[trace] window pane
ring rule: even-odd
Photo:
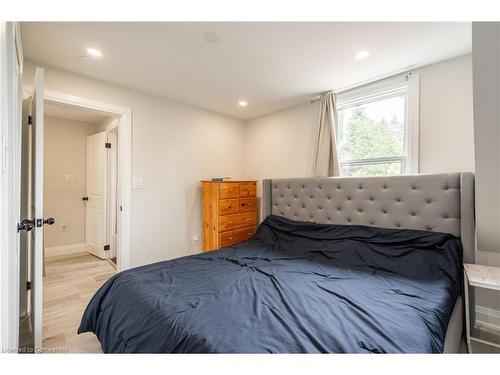
[[[404,155],[405,100],[406,96],[402,95],[354,107],[347,108],[343,110],[339,111],[339,137],[338,141],[339,147],[339,156],[341,161],[346,161],[381,157],[400,156]]]
[[[341,174],[344,176],[366,176],[389,175],[397,175],[401,174],[401,162],[396,162],[380,163],[374,164],[352,165],[345,165],[341,166]]]

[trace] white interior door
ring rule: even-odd
[[[105,260],[109,255],[110,245],[106,243],[107,236],[106,229],[107,193],[107,158],[108,154],[106,146],[107,140],[107,132],[101,132],[87,137],[86,197],[83,198],[86,200],[86,250],[90,253]]]
[[[31,216],[34,226],[32,232],[31,245],[31,319],[34,345],[35,349],[42,347],[42,321],[43,299],[43,227],[45,222],[43,214],[43,173],[44,151],[44,71],[41,67],[36,69],[31,106],[31,172],[31,190],[29,206],[31,207]]]
[[[33,216],[31,203],[32,185],[32,179],[31,164],[32,160],[31,139],[31,127],[29,119],[31,115],[31,105],[32,97],[22,100],[22,118],[21,141],[21,155],[20,194],[20,219],[25,219],[31,222]],[[31,257],[32,233],[25,230],[19,230],[19,235],[20,249],[19,253],[20,273],[20,297],[19,312],[21,321],[27,320],[31,322],[30,313],[31,309],[30,294],[28,288],[29,283],[31,280]],[[21,335],[20,345],[26,346],[34,341],[31,332],[23,332],[24,336]]]
[[[117,231],[118,227],[118,194],[117,190],[118,176],[118,138],[117,127],[107,133],[108,142],[111,148],[108,151],[108,174],[107,172],[108,180],[108,192],[107,199],[108,197],[107,218],[107,242],[110,246],[110,250],[108,253],[110,258],[115,258],[117,257],[118,241],[118,235]],[[116,265],[116,259],[115,260],[114,259]]]

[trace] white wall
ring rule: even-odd
[[[132,190],[131,225],[131,265],[135,266],[186,255],[199,250],[200,244],[193,245],[190,240],[194,234],[201,238],[201,197],[199,180],[215,176],[243,177],[244,122],[239,120],[152,95],[48,68],[45,77],[46,89],[131,108],[132,112],[132,176],[144,178],[144,189]],[[24,69],[24,83],[30,86],[33,82],[35,63],[26,61]]]
[[[420,76],[420,173],[430,173],[468,171],[474,171],[473,115],[472,98],[472,59],[470,54],[459,58],[431,65],[417,70]]]
[[[419,158],[420,172],[425,173],[467,171],[474,171],[473,117],[472,106],[472,73],[471,54],[421,68],[414,71],[420,75],[420,153]],[[319,102],[304,104],[279,112],[248,121],[246,127],[246,144],[245,148],[246,160],[245,169],[246,177],[260,179],[265,178],[311,176],[315,137],[318,119]]]
[[[478,248],[485,251],[500,252],[500,117],[500,23],[473,23],[473,29],[474,102],[474,134],[476,162],[476,182],[477,200]]]
[[[246,126],[245,137],[245,174],[247,178],[255,179],[289,177],[302,177],[311,175],[319,116],[319,101],[312,103],[306,103],[286,110],[248,121]]]
[[[58,218],[53,226],[45,226],[44,233],[44,247],[53,247],[85,243],[85,204],[81,199],[86,193],[86,146],[87,136],[98,132],[98,125],[55,117],[45,116],[44,121],[45,130],[44,138],[44,216]],[[73,174],[76,178],[74,183],[65,182],[65,174]],[[66,232],[61,232],[59,227],[65,223],[67,227]]]
[[[476,207],[477,241],[478,250],[476,254],[476,263],[500,267],[500,124],[500,22],[477,22],[472,24],[473,67],[474,107],[474,133],[476,168]],[[478,304],[486,305],[500,311],[500,298],[498,292],[479,289],[477,293]],[[500,327],[500,314],[495,317],[486,317],[486,321],[493,323]]]

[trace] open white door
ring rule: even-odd
[[[45,219],[43,215],[43,191],[44,133],[44,69],[36,67],[35,80],[31,97],[23,102],[22,150],[21,171],[21,221],[18,225],[18,232],[20,232],[22,269],[26,269],[21,280],[27,279],[26,286],[28,293],[28,303],[24,309],[24,294],[20,305],[27,315],[31,325],[31,337],[25,337],[25,346],[32,347],[36,354],[42,347],[43,279],[43,228],[45,224],[53,225],[54,218]]]
[[[107,154],[107,132],[101,132],[87,137],[87,157],[86,196],[82,198],[86,201],[86,232],[85,236],[86,240],[86,250],[90,253],[105,260],[109,256],[110,245],[106,243],[107,235],[106,231],[107,223]]]
[[[43,183],[44,141],[44,69],[36,67],[35,79],[31,101],[31,108],[29,121],[31,130],[29,134],[29,142],[31,157],[29,164],[29,168],[31,173],[28,190],[29,194],[29,207],[28,212],[32,211],[30,217],[33,228],[31,232],[30,256],[31,270],[30,274],[31,278],[31,320],[34,346],[35,352],[42,347],[42,322],[43,300],[43,230],[44,224],[54,224],[54,219],[44,219],[43,212]]]
[[[21,221],[18,225],[18,232],[20,232],[20,248],[21,288],[25,288],[26,292],[20,295],[20,307],[23,314],[22,319],[28,321],[31,327],[30,331],[23,331],[20,344],[23,348],[32,348],[36,354],[42,346],[43,279],[43,224],[54,224],[54,219],[43,219],[43,192],[44,126],[43,121],[44,91],[43,86],[44,70],[36,67],[35,80],[31,97],[23,101],[21,163]]]

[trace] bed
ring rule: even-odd
[[[262,222],[255,236],[245,243],[215,251],[145,266],[119,273],[106,282],[91,300],[82,318],[79,331],[96,333],[104,352],[193,353],[449,353],[459,351],[463,335],[462,262],[474,263],[474,182],[472,173],[356,178],[304,178],[263,180],[262,189]]]

